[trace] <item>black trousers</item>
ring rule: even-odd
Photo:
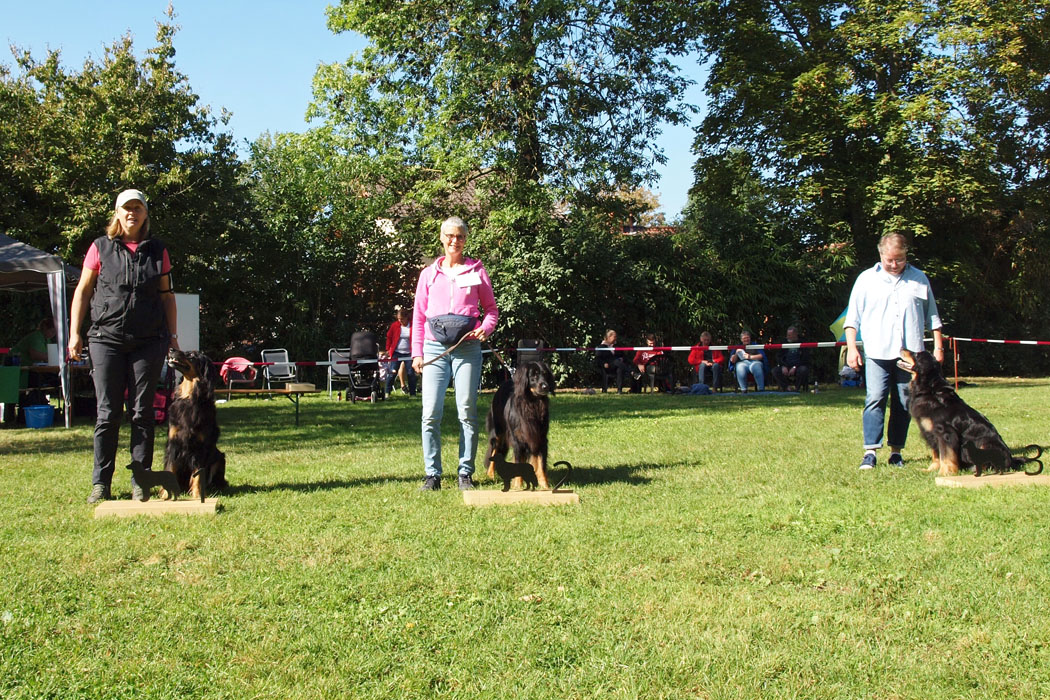
[[[807,390],[810,370],[807,365],[800,365],[796,367],[796,373],[794,379],[794,385],[796,390],[801,392]],[[780,391],[787,391],[791,378],[785,376],[783,367],[778,365],[773,371],[774,378],[779,387]]]
[[[94,464],[92,478],[92,484],[111,485],[115,468],[120,424],[124,413],[125,391],[131,414],[131,459],[140,463],[147,469],[151,467],[153,459],[155,423],[153,405],[156,387],[168,346],[166,338],[142,342],[109,344],[94,340],[89,345],[97,405],[97,417],[94,435]]]

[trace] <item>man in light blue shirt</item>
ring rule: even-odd
[[[914,352],[923,351],[925,329],[932,330],[934,342],[933,353],[938,362],[943,362],[943,342],[940,319],[929,281],[923,272],[907,263],[908,240],[899,232],[882,236],[878,246],[881,262],[859,274],[851,293],[845,319],[848,365],[856,370],[865,367],[866,399],[862,420],[865,453],[860,469],[872,469],[876,464],[876,450],[882,446],[886,400],[890,397],[890,418],[886,436],[891,452],[888,462],[890,466],[904,466],[900,452],[906,440],[909,423],[907,388],[911,375],[895,366],[902,347]],[[858,330],[863,334],[864,359],[856,347]]]

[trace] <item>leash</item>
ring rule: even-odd
[[[439,355],[423,363],[422,367],[425,367],[447,356],[452,352],[463,342],[467,339],[466,335],[456,343]],[[494,346],[490,343],[486,343],[493,355],[512,377],[515,370],[506,363]]]
[[[497,360],[507,371],[512,378],[515,373],[515,369],[507,364],[499,353],[497,349],[490,343],[488,343],[488,346],[491,351],[493,355]]]
[[[458,340],[455,345],[448,348],[445,352],[438,356],[434,358],[430,359],[423,363],[420,369],[424,367],[429,364],[433,364],[450,353],[454,351],[465,339],[466,341],[466,336],[464,336]]]

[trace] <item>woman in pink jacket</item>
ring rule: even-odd
[[[442,475],[440,431],[445,395],[450,383],[454,385],[457,410],[460,426],[458,484],[461,491],[474,488],[472,477],[478,441],[477,400],[482,362],[481,343],[491,335],[497,323],[498,311],[488,273],[480,261],[465,257],[464,252],[468,231],[466,223],[458,217],[450,217],[441,224],[440,238],[445,254],[421,272],[416,289],[411,339],[413,369],[422,375],[422,439],[425,477],[421,490],[439,490]],[[422,365],[433,360],[424,370]]]

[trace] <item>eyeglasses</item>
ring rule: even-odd
[[[449,234],[442,234],[443,237],[448,240],[465,240],[467,234],[457,234],[453,235]]]

